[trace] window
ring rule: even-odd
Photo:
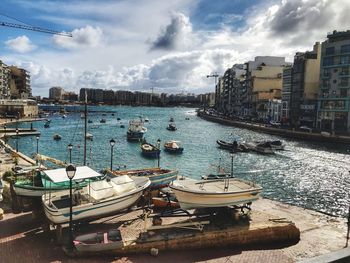
[[[349,78],[342,78],[340,84],[340,86],[344,87],[348,86],[349,82]]]
[[[342,45],[341,48],[341,53],[350,53],[350,44],[346,44],[348,45]]]
[[[333,55],[335,52],[335,47],[330,47],[326,48],[326,55]]]
[[[342,67],[340,74],[341,75],[349,75],[349,68],[347,67]]]
[[[340,92],[340,97],[345,98],[343,97],[347,97],[348,90],[346,89],[341,89]]]
[[[350,62],[349,57],[350,56],[342,56],[340,59],[340,64],[349,64],[349,60]]]
[[[325,57],[323,60],[323,66],[330,66],[334,64],[333,61],[333,57]]]
[[[331,74],[330,69],[327,68],[323,70],[323,76],[326,77],[330,77],[330,72]]]
[[[337,82],[336,78],[335,80],[334,78],[333,83],[336,84]]]

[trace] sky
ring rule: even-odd
[[[292,62],[295,53],[310,50],[316,41],[325,41],[328,32],[335,30],[341,31],[350,29],[350,0],[178,0],[174,1],[154,0],[45,0],[2,0],[0,8],[0,22],[23,24],[54,30],[60,32],[71,32],[73,37],[54,35],[8,27],[0,26],[0,58],[5,64],[18,66],[30,71],[33,95],[48,96],[49,88],[53,86],[62,86],[65,90],[78,92],[80,88],[94,88],[151,92],[152,87],[156,93],[202,93],[214,91],[214,79],[206,76],[214,73],[223,74],[225,70],[235,64],[253,60],[255,56],[284,56],[288,62]]]

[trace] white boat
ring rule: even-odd
[[[127,133],[127,139],[130,140],[140,140],[142,139],[145,132],[147,132],[147,128],[143,126],[144,124],[145,123],[141,120],[143,119],[134,119],[136,120],[131,120],[129,123],[129,125]]]
[[[110,179],[106,179],[90,183],[86,186],[80,189],[75,190],[73,196],[73,221],[86,221],[117,213],[135,204],[141,196],[143,191],[151,184],[150,179],[143,177],[130,177],[126,175]],[[69,222],[70,212],[70,197],[68,190],[43,195],[42,200],[46,217],[55,224],[61,224]],[[83,179],[96,177],[101,175],[88,167],[78,167],[75,175],[72,181],[79,181]],[[49,170],[45,172],[52,182],[57,183],[69,180],[63,167],[62,169]]]
[[[93,140],[93,134],[89,133],[86,133],[86,139],[91,140]]]
[[[234,205],[240,205],[252,202],[258,199],[261,192],[262,188],[254,183],[235,178],[229,178],[213,180],[197,180],[187,178],[183,179],[179,179],[172,182],[169,186],[175,194],[177,199],[179,202],[182,209],[210,208],[217,207],[224,207]]]

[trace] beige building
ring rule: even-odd
[[[3,117],[10,116],[17,116],[21,118],[26,117],[37,117],[38,115],[38,106],[35,100],[8,100],[2,99],[4,100],[0,100],[0,113]]]
[[[26,99],[32,96],[31,89],[30,81],[30,77],[29,72],[25,70],[17,67],[15,66],[10,66],[10,80],[9,84],[11,96],[11,99]]]
[[[61,100],[62,99],[65,92],[63,88],[61,87],[51,87],[49,90],[49,99],[57,100]]]
[[[0,60],[0,98],[3,99],[9,99],[10,97],[9,81],[10,79],[10,68],[4,63]]]

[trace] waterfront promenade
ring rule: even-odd
[[[198,116],[206,120],[216,122],[221,124],[234,126],[237,127],[265,133],[293,139],[299,139],[308,141],[312,141],[330,143],[343,143],[350,144],[350,136],[338,135],[326,135],[319,133],[306,132],[288,129],[271,127],[267,126],[264,124],[253,123],[234,120],[226,117],[208,114],[202,111],[198,112]]]

